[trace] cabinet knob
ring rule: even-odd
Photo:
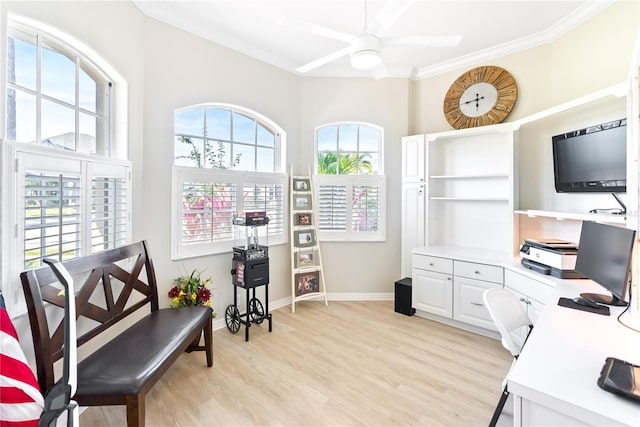
[[[470,302],[471,304],[477,306],[484,306],[484,304],[482,303],[471,301]]]
[[[451,281],[452,280],[450,276],[446,278],[448,279],[446,280]]]
[[[429,266],[434,266],[434,264],[435,263],[431,262],[430,261]]]
[[[481,274],[479,273],[481,272],[476,270],[474,273],[477,275]]]

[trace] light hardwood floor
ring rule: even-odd
[[[415,316],[409,317],[393,312],[393,301],[357,302],[329,302],[328,308],[316,300],[296,304],[296,314],[291,314],[289,306],[273,311],[273,332],[269,334],[267,322],[250,327],[250,342],[244,342],[244,326],[236,336],[224,328],[214,332],[214,366],[207,369],[203,352],[184,354],[152,389],[146,400],[146,426],[431,426],[487,426],[501,391],[501,383],[511,364],[511,356],[497,341]],[[88,408],[79,418],[82,426],[126,426],[124,406]]]

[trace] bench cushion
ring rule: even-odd
[[[184,307],[162,309],[150,313],[78,364],[78,377],[76,399],[81,405],[84,397],[91,397],[105,395],[134,395],[139,393],[149,381],[162,374],[165,360],[183,351],[190,335],[198,324],[204,325],[206,321],[211,321],[212,309],[208,307]]]

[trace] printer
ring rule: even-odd
[[[521,245],[520,250],[521,263],[524,267],[540,273],[564,279],[572,279],[587,278],[575,270],[576,261],[578,250],[578,244],[564,240],[550,239],[539,240],[533,239],[525,239],[524,244]]]

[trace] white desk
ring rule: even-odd
[[[514,398],[514,426],[542,425],[551,426],[584,425],[603,426],[615,425],[640,426],[640,404],[620,397],[599,388],[596,383],[606,357],[615,357],[640,365],[640,332],[633,331],[619,324],[617,318],[623,307],[611,307],[611,316],[605,316],[558,306],[556,300],[547,304],[520,356],[508,377],[508,388]],[[556,296],[575,297],[584,289],[602,293],[604,289],[586,281],[563,281],[555,287]]]

